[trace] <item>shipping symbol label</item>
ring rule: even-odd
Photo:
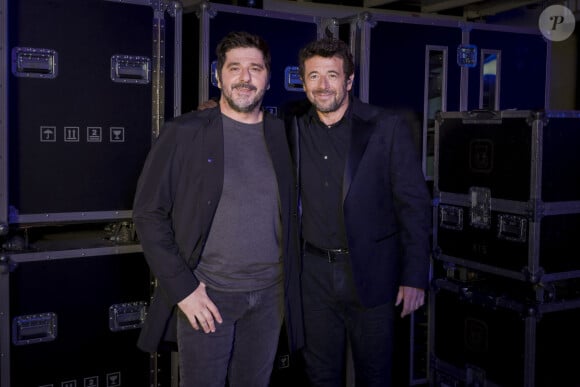
[[[87,142],[102,142],[102,128],[100,127],[87,127]]]
[[[488,332],[489,330],[487,324],[483,321],[473,318],[468,318],[465,320],[464,333],[464,347],[469,351],[475,353],[487,353],[489,345],[489,336]]]
[[[76,380],[71,380],[69,381],[65,381],[61,383],[61,387],[77,387],[77,383]]]
[[[125,128],[123,127],[110,127],[110,142],[124,142],[125,140]]]
[[[56,142],[56,127],[54,126],[41,126],[40,129],[40,141],[43,142]]]
[[[490,173],[493,169],[493,156],[494,150],[492,141],[481,139],[471,140],[469,151],[470,154],[469,159],[469,165],[471,170],[475,172],[486,173]]]
[[[78,127],[64,127],[64,141],[67,142],[79,142],[80,140],[80,128]]]
[[[119,372],[113,372],[115,373],[110,373],[106,375],[106,387],[117,387],[121,386],[121,373]]]
[[[99,386],[99,382],[98,381],[99,377],[97,376],[90,376],[92,377],[88,377],[84,378],[84,383],[83,387],[97,387]]]

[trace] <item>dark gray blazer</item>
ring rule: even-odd
[[[147,261],[158,283],[151,301],[145,323],[137,343],[141,349],[151,352],[156,351],[165,343],[175,342],[175,318],[176,304],[195,290],[200,283],[192,272],[199,261],[223,188],[224,164],[223,130],[220,109],[215,108],[187,113],[166,124],[148,155],[137,186],[133,209],[133,216],[138,236]],[[286,328],[291,339],[290,346],[294,350],[302,345],[302,319],[300,302],[298,242],[297,238],[296,185],[282,121],[264,112],[265,138],[277,178],[281,208],[283,234],[286,305]]]
[[[431,199],[422,171],[419,157],[411,129],[401,114],[362,102],[355,98],[351,98],[352,129],[350,146],[343,181],[343,206],[348,243],[351,254],[353,273],[358,294],[363,305],[370,307],[395,301],[399,285],[428,289],[430,259]],[[299,166],[299,126],[304,125],[309,104],[295,104],[292,115],[285,117],[288,127],[288,134],[295,164]]]

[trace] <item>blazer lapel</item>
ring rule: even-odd
[[[346,198],[352,181],[356,173],[361,160],[367,146],[371,134],[373,130],[373,126],[358,117],[355,110],[353,114],[349,152],[347,159],[343,180],[343,203]],[[354,110],[356,108],[356,104],[353,107]]]
[[[265,113],[264,116],[264,135],[265,139],[277,178],[278,190],[282,204],[288,203],[288,197],[289,193],[288,189],[289,185],[289,179],[291,175],[291,166],[284,126],[283,122]],[[281,209],[285,211],[287,209]]]

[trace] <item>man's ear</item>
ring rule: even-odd
[[[348,77],[346,84],[348,92],[349,91],[353,88],[352,87],[354,79],[354,73]]]
[[[221,80],[221,76],[219,72],[216,72],[215,77],[217,85],[217,86],[220,90],[222,89]]]

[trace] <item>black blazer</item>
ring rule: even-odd
[[[147,261],[158,283],[152,298],[147,317],[139,338],[138,344],[141,349],[152,352],[158,350],[163,343],[176,341],[175,326],[176,304],[195,290],[200,283],[192,272],[199,261],[223,188],[224,164],[223,130],[220,109],[215,108],[187,113],[166,124],[148,155],[137,186],[133,209],[133,217],[139,239]],[[296,185],[282,121],[264,112],[264,128],[265,138],[277,178],[281,208],[283,234],[286,305],[286,326],[290,339],[290,348],[295,349],[302,345],[302,321],[299,284],[299,244],[297,238]]]
[[[348,244],[351,254],[353,273],[359,298],[364,306],[371,307],[395,301],[399,285],[428,289],[430,260],[431,198],[421,168],[420,160],[411,129],[401,114],[364,103],[355,98],[351,98],[352,129],[350,146],[343,181],[343,206]],[[299,145],[300,127],[305,124],[308,105],[296,105],[291,115],[285,117],[291,150],[295,165],[299,165],[300,154]]]

